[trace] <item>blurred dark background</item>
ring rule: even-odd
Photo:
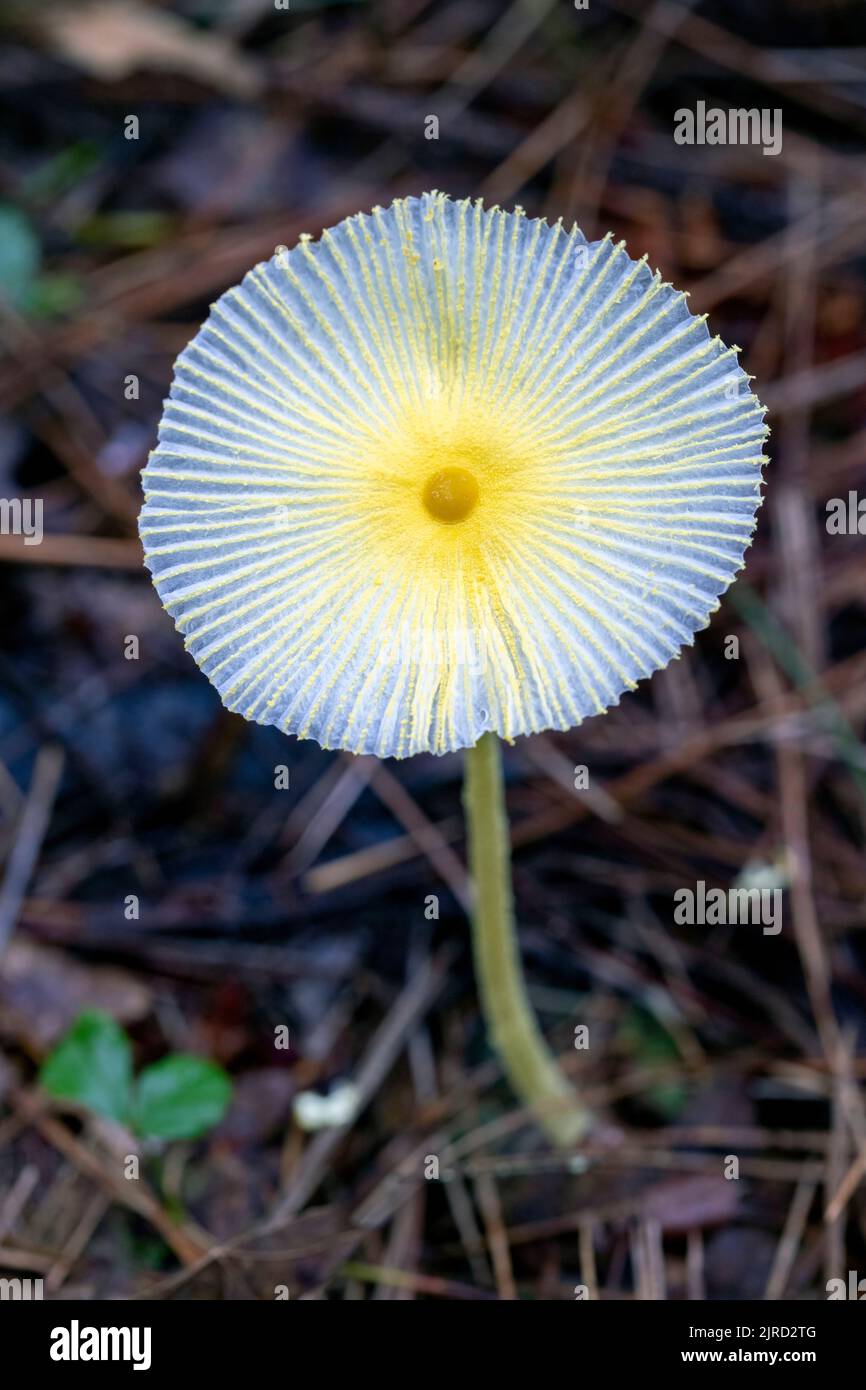
[[[0,559],[0,1272],[44,1277],[47,1297],[273,1298],[280,1285],[294,1298],[573,1298],[575,1284],[606,1299],[826,1298],[826,1280],[866,1266],[864,1047],[866,581],[855,505],[866,492],[866,63],[862,1],[655,0],[381,0],[377,3],[241,0],[76,4],[7,4],[0,25],[0,495],[44,505],[41,545],[3,524]],[[468,945],[459,756],[384,763],[326,752],[229,715],[184,650],[141,565],[139,472],[153,443],[174,360],[218,296],[258,260],[359,210],[432,187],[614,234],[674,282],[726,340],[740,345],[772,427],[765,503],[746,569],[693,649],[609,713],[568,734],[519,740],[506,756],[517,900],[533,1003],[597,1120],[576,1161],[551,1156],[503,1083],[478,1017]],[[234,1082],[230,1111],[200,1139],[144,1143],[138,1181],[121,1176],[131,1136],[85,1107],[51,1102],[38,1085],[38,1069],[84,1009],[111,1014],[130,1034],[137,1068],[177,1051],[217,1061]],[[783,888],[783,930],[674,923],[673,892],[697,883]],[[782,112],[782,149],[676,144],[675,112],[698,104]],[[311,1129],[309,1091],[339,1111],[352,1084],[357,1114],[345,1128]],[[831,499],[842,499],[855,525],[827,529]],[[574,791],[577,766],[588,767],[590,791]],[[589,1025],[590,1048],[573,1047],[578,1025]]]

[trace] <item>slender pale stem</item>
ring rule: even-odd
[[[528,997],[522,971],[515,927],[510,861],[510,848],[498,736],[489,732],[466,755],[464,801],[468,832],[469,861],[474,885],[473,946],[477,983],[489,1036],[517,1098],[531,1108],[544,1133],[557,1147],[569,1147],[586,1131],[587,1117],[540,1033]]]

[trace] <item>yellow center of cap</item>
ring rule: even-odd
[[[427,480],[423,489],[422,498],[425,508],[437,520],[449,524],[462,521],[472,512],[478,500],[479,492],[475,477],[467,470],[458,466],[449,466],[434,473]]]

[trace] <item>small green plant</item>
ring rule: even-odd
[[[28,318],[35,319],[51,318],[74,310],[83,301],[84,293],[80,280],[74,275],[44,273],[42,269],[42,250],[30,220],[14,206],[0,201],[0,299]]]
[[[655,1071],[662,1073],[657,1081],[648,1080],[642,1099],[648,1106],[672,1122],[679,1116],[688,1099],[688,1088],[674,1073],[683,1063],[682,1054],[674,1036],[665,1025],[663,1020],[644,1008],[635,1005],[630,1008],[624,1017],[620,1031],[620,1041],[625,1051],[650,1075]]]
[[[54,1098],[71,1101],[129,1128],[141,1137],[168,1140],[198,1138],[219,1123],[228,1108],[233,1084],[224,1069],[209,1060],[185,1054],[174,1053],[145,1068],[134,1078],[130,1038],[121,1026],[105,1012],[94,1010],[81,1013],[63,1038],[45,1059],[40,1074],[40,1084]]]

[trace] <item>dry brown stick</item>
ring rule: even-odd
[[[809,392],[802,389],[795,402],[784,412],[780,423],[781,475],[773,492],[774,540],[779,548],[784,583],[775,600],[783,621],[792,632],[811,669],[819,673],[825,665],[826,642],[816,597],[821,592],[820,553],[815,532],[813,502],[804,483],[808,475],[811,408]],[[816,304],[815,241],[818,235],[798,262],[789,260],[784,277],[784,363],[787,379],[812,375]],[[789,204],[792,216],[798,210],[805,216],[815,212],[820,203],[820,172],[816,166],[811,178],[789,177]]]
[[[32,1162],[20,1170],[0,1209],[0,1241],[4,1240],[12,1230],[34,1189],[38,1185],[40,1177],[39,1169]]]
[[[476,1282],[482,1287],[487,1285],[493,1280],[486,1251],[467,1186],[461,1174],[455,1173],[453,1177],[445,1186],[445,1196],[468,1262]],[[429,1151],[429,1144],[425,1144]]]
[[[862,468],[866,452],[866,427],[850,433],[846,438],[831,442],[813,443],[811,450],[812,467],[808,482],[813,493],[820,498],[826,498],[834,488],[842,484],[852,470]]]
[[[86,1205],[72,1233],[46,1275],[46,1286],[50,1292],[55,1292],[62,1287],[74,1265],[87,1246],[96,1229],[111,1206],[111,1200],[102,1190],[94,1192],[90,1202]]]
[[[484,1223],[487,1246],[489,1251],[499,1298],[503,1301],[514,1301],[517,1297],[517,1293],[507,1233],[497,1186],[492,1173],[481,1173],[473,1182],[479,1208]]]
[[[599,1300],[599,1288],[594,1243],[595,1223],[591,1216],[580,1223],[578,1230],[579,1257],[581,1280],[586,1288],[589,1300]]]
[[[828,1137],[825,1131],[789,1130],[776,1130],[755,1126],[707,1125],[682,1126],[670,1125],[665,1128],[665,1136],[669,1142],[712,1147],[730,1144],[740,1148],[765,1148],[774,1147],[783,1149],[810,1150],[825,1153],[828,1147]]]
[[[416,1187],[409,1198],[397,1211],[392,1222],[388,1241],[383,1254],[383,1263],[387,1268],[408,1270],[412,1262],[417,1263],[421,1234],[423,1230],[426,1193],[422,1187]],[[383,1281],[376,1290],[375,1297],[376,1301],[402,1301],[414,1298],[415,1289],[404,1286],[395,1287]]]
[[[279,843],[283,846],[294,847],[313,817],[319,812],[338,784],[344,781],[351,763],[349,760],[350,754],[345,757],[337,757],[326,763],[323,770],[310,787],[293,806],[287,817],[279,838]]]
[[[561,150],[575,140],[587,124],[588,108],[584,93],[573,90],[546,116],[484,181],[478,192],[488,200],[504,202],[509,199],[544,167]]]
[[[736,1147],[738,1151],[742,1149],[756,1150],[774,1148],[801,1151],[813,1151],[817,1154],[826,1154],[830,1141],[826,1131],[773,1130],[756,1126],[707,1125],[683,1126],[669,1125],[664,1128],[664,1137],[672,1147],[683,1146],[691,1149]],[[569,1156],[546,1153],[529,1153],[524,1155],[512,1155],[503,1159],[499,1173],[509,1171],[517,1175],[536,1172],[567,1171],[570,1161]],[[628,1148],[628,1134],[624,1144]]]
[[[760,388],[761,400],[773,413],[785,418],[844,396],[859,392],[866,377],[866,352],[857,352],[817,366],[807,366],[792,371],[778,380]],[[811,478],[812,468],[803,470],[802,485],[805,493],[810,493],[820,478]],[[792,270],[800,268],[793,261],[789,263]]]
[[[621,1167],[627,1169],[696,1174],[708,1177],[720,1177],[722,1165],[720,1158],[700,1153],[635,1146],[620,1145],[615,1148],[581,1147],[580,1157],[609,1169]],[[815,1185],[824,1177],[824,1166],[817,1161],[806,1159],[783,1159],[741,1156],[739,1166],[740,1175],[783,1183],[796,1183],[807,1177]],[[460,1171],[471,1176],[487,1171],[497,1171],[500,1161],[496,1157],[471,1159],[461,1166]]]
[[[436,826],[421,810],[413,798],[383,764],[379,763],[373,774],[372,788],[416,843],[431,865],[451,890],[467,914],[471,909],[471,887],[467,871]]]
[[[0,959],[5,950],[41,850],[50,819],[64,764],[64,753],[58,745],[46,745],[39,749],[30,787],[17,825],[0,892]]]
[[[664,1254],[661,1223],[653,1217],[645,1217],[639,1223],[639,1239],[643,1254],[643,1262],[646,1297],[649,1301],[664,1301],[666,1297],[666,1284]]]
[[[469,52],[453,71],[448,80],[432,97],[432,109],[442,111],[441,119],[446,122],[464,112],[489,84],[511,61],[536,30],[556,4],[555,0],[512,0],[493,26],[483,34],[481,42]]]
[[[67,392],[62,389],[69,381],[59,368],[55,374],[59,385],[55,390],[53,404],[63,418],[57,420],[41,418],[35,409],[27,414],[37,417],[28,421],[33,435],[44,443],[65,467],[70,477],[103,513],[112,519],[127,536],[135,534],[137,517],[140,509],[140,498],[119,479],[102,470],[97,463],[98,445],[88,446],[82,439],[74,403],[65,404]],[[73,403],[77,396],[71,392]]]
[[[423,1177],[425,1161],[428,1155],[439,1156],[447,1149],[449,1141],[446,1131],[429,1130],[406,1154],[402,1136],[396,1136],[380,1154],[379,1159],[382,1166],[388,1169],[352,1211],[352,1224],[374,1231],[384,1225]],[[468,1245],[471,1250],[477,1248],[481,1237],[470,1206],[466,1229],[469,1234]],[[399,1142],[399,1152],[392,1167],[387,1167],[391,1161],[391,1149]]]
[[[815,1195],[817,1184],[805,1179],[798,1183],[791,1201],[781,1236],[776,1249],[765,1292],[765,1299],[775,1301],[783,1297],[803,1236],[810,1208]]]
[[[302,884],[305,891],[315,894],[329,892],[353,882],[390,869],[421,855],[422,851],[414,836],[407,834],[392,837],[381,842],[347,854],[311,868],[303,877]],[[448,842],[463,839],[464,824],[461,816],[452,816],[434,824],[443,841]]]
[[[54,1256],[50,1254],[0,1246],[0,1267],[35,1271],[39,1274],[45,1276],[53,1264]]]
[[[848,1169],[842,1181],[835,1190],[834,1195],[826,1209],[824,1219],[829,1224],[838,1220],[848,1202],[866,1175],[866,1148],[863,1148]]]
[[[540,734],[521,742],[520,752],[524,760],[540,770],[567,793],[570,799],[576,795],[574,764],[549,737]],[[578,793],[585,801],[596,816],[610,824],[620,824],[624,818],[624,811],[619,802],[601,787],[589,786]]]
[[[296,807],[292,817],[294,826],[304,826],[291,848],[276,870],[292,875],[300,874],[318,857],[369,783],[376,769],[376,759],[344,755],[336,764],[338,774],[311,815],[307,810],[305,822],[301,820],[303,813],[300,805]]]
[[[68,534],[45,534],[38,545],[26,545],[24,537],[15,535],[0,535],[0,562],[33,565],[46,565],[141,570],[143,566],[143,552],[139,540],[110,538]]]
[[[478,1300],[491,1300],[495,1297],[490,1291],[478,1289],[458,1282],[424,1274],[386,1268],[382,1266],[366,1264],[359,1261],[351,1261],[342,1268],[342,1276],[378,1284],[389,1283],[397,1287],[407,1288],[428,1296],[445,1298],[451,1301]]]
[[[866,1170],[866,1144],[846,1174],[845,1167],[849,1151],[849,1142],[844,1101],[844,1078],[836,1075],[831,1109],[832,1125],[830,1139],[827,1150],[824,1186],[825,1209],[824,1216],[824,1273],[827,1280],[844,1274],[844,1247],[845,1207]]]
[[[688,1230],[687,1237],[686,1268],[687,1295],[690,1300],[697,1301],[706,1301],[704,1245],[702,1230],[698,1227]]]
[[[833,1116],[835,1125],[837,1118],[844,1118],[858,1154],[847,1173],[839,1177],[838,1185],[825,1213],[825,1221],[830,1225],[840,1222],[844,1209],[866,1172],[866,1120],[862,1093],[853,1074],[856,1055],[854,1037],[843,1036],[837,1049],[833,1080]],[[837,1136],[834,1128],[834,1148],[838,1148],[838,1167],[843,1165],[847,1151],[847,1142],[841,1134]]]

